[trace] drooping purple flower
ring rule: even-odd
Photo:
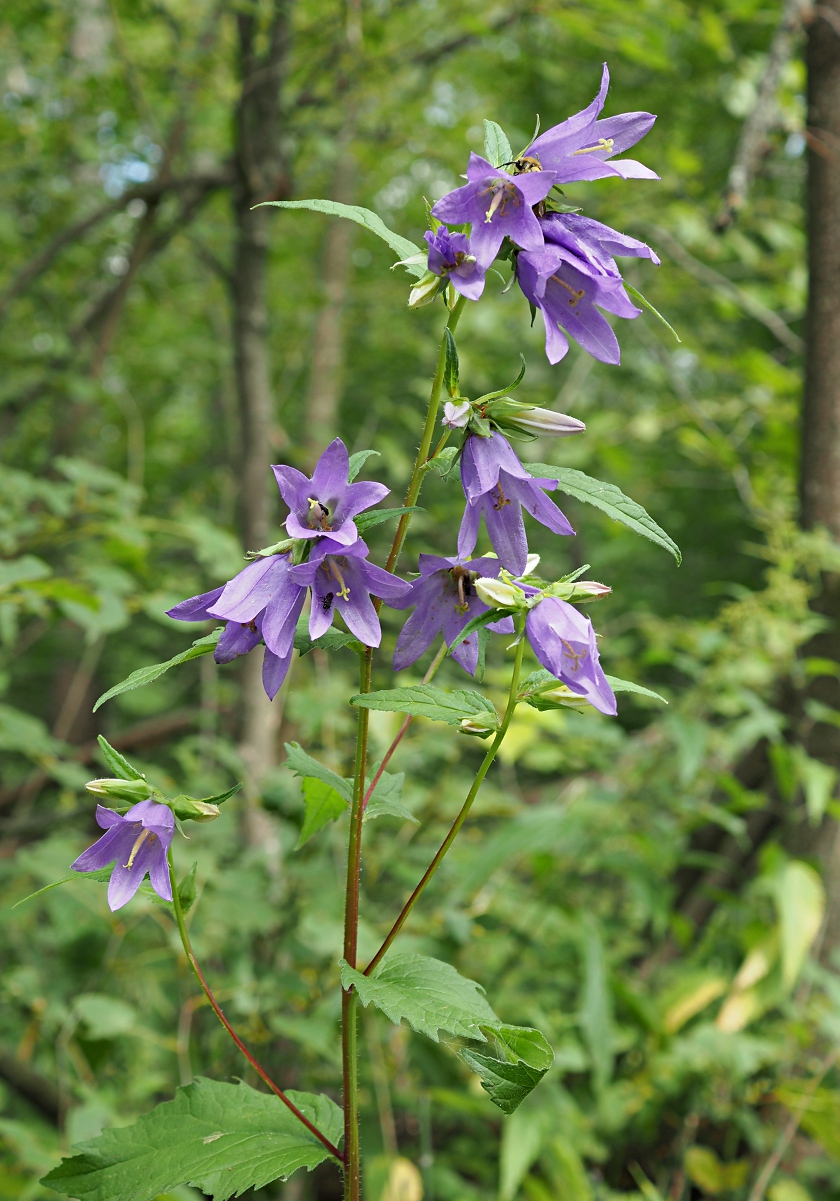
[[[464,445],[461,460],[461,478],[467,502],[459,533],[458,552],[460,558],[468,559],[477,542],[480,519],[483,514],[490,539],[502,565],[516,576],[525,572],[528,551],[522,514],[523,508],[544,525],[557,534],[570,535],[575,532],[561,510],[545,496],[543,492],[556,489],[556,481],[532,476],[523,468],[507,440],[495,431],[490,438],[469,435]]]
[[[471,300],[477,301],[483,293],[485,282],[484,270],[478,264],[470,248],[470,241],[464,234],[450,232],[444,226],[435,231],[427,230],[424,236],[429,248],[428,259],[428,270],[439,276],[448,276],[450,283],[460,294]]]
[[[530,609],[526,619],[526,635],[540,663],[573,692],[584,697],[599,711],[608,715],[615,715],[617,711],[615,696],[600,665],[596,637],[591,621],[572,605],[556,597],[547,597]]]
[[[596,359],[613,364],[620,363],[620,348],[612,328],[597,306],[620,317],[635,318],[643,312],[633,304],[625,291],[621,275],[614,261],[598,262],[591,256],[584,259],[561,245],[547,244],[538,252],[519,254],[517,262],[517,278],[524,295],[542,314],[546,332],[546,354],[552,364],[559,362],[568,352],[569,344],[560,327]]]
[[[306,588],[290,578],[291,556],[288,552],[257,559],[224,586],[181,602],[168,611],[168,616],[185,621],[201,621],[217,618],[226,620],[227,624],[214,651],[214,659],[222,664],[248,653],[263,640],[266,647],[263,664],[263,682],[267,695],[273,699],[284,679],[291,661],[295,629],[306,595]]]
[[[534,162],[545,171],[552,171],[558,184],[592,180],[610,176],[618,176],[625,179],[659,179],[655,173],[636,160],[613,158],[638,142],[653,127],[655,115],[643,112],[624,113],[608,119],[597,120],[604,106],[609,83],[609,70],[604,63],[600,90],[589,106],[537,137],[524,153],[521,161]]]
[[[167,856],[174,833],[175,819],[170,807],[151,800],[146,800],[134,805],[124,816],[98,804],[96,814],[97,824],[107,832],[78,857],[71,866],[74,871],[89,872],[114,864],[107,893],[110,910],[116,911],[132,899],[148,872],[152,887],[163,900],[172,901],[172,895]]]
[[[613,256],[649,258],[656,266],[660,264],[659,256],[645,243],[622,233],[600,222],[580,214],[548,212],[540,221],[546,243],[562,246],[580,258],[593,264],[608,272],[618,272]]]
[[[394,670],[399,671],[413,663],[425,652],[440,632],[449,646],[468,622],[488,609],[476,594],[473,584],[476,577],[496,577],[501,567],[499,560],[487,557],[470,560],[421,554],[419,558],[420,577],[411,584],[409,593],[390,603],[395,609],[415,608],[403,627],[398,638],[394,658]],[[452,651],[452,657],[469,674],[474,675],[478,664],[478,632],[471,634]],[[512,618],[504,618],[488,627],[495,633],[514,633]]]
[[[371,597],[376,596],[390,604],[405,595],[409,587],[405,581],[367,561],[368,547],[361,538],[348,547],[330,540],[322,540],[313,549],[308,561],[290,569],[290,578],[299,585],[312,587],[312,599],[309,628],[310,636],[313,640],[323,635],[332,624],[335,611],[340,613],[351,633],[367,646],[378,647],[381,640],[381,630],[378,616]]]
[[[390,490],[382,484],[369,481],[348,483],[349,457],[345,444],[338,437],[324,451],[317,463],[311,479],[288,465],[273,465],[273,469],[283,499],[291,510],[286,520],[286,529],[292,538],[307,539],[326,538],[343,545],[351,545],[359,535],[353,518],[388,495]]]
[[[495,168],[486,160],[472,152],[467,171],[467,184],[445,195],[433,206],[432,213],[436,218],[454,224],[471,223],[470,248],[482,273],[491,265],[506,235],[523,250],[536,250],[543,246],[543,236],[532,206],[545,198],[556,180],[553,172],[537,170],[514,175],[501,168]]]

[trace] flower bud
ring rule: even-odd
[[[423,276],[411,290],[408,302],[408,308],[418,308],[432,302],[440,289],[442,281],[439,276],[427,270]]]
[[[181,820],[193,820],[199,822],[206,822],[211,821],[220,816],[220,809],[218,805],[194,799],[182,794],[176,797],[168,803],[177,818]]]
[[[525,569],[522,574],[527,577],[533,574],[536,570],[541,560],[541,555],[530,553],[527,556]]]
[[[471,410],[471,406],[469,400],[464,400],[458,403],[451,401],[447,401],[444,406],[444,415],[442,419],[442,424],[450,428],[462,428],[466,426],[469,420]]]
[[[153,788],[144,780],[129,780],[105,778],[91,781],[86,784],[86,789],[96,796],[117,800],[127,801],[133,804],[149,799],[153,794]]]
[[[492,608],[518,608],[524,598],[524,593],[518,588],[501,580],[487,577],[480,577],[474,581],[475,591],[482,602]]]
[[[462,719],[459,726],[459,732],[466,735],[486,738],[495,733],[497,729],[497,725],[492,722],[492,718],[489,716],[485,723],[479,715],[474,717]]]
[[[612,590],[609,586],[596,581],[583,580],[575,581],[559,581],[552,585],[546,590],[545,595],[556,597],[564,601],[582,603],[587,601],[600,599],[610,594]]]
[[[513,413],[506,414],[504,419],[506,424],[520,428],[536,436],[569,436],[584,431],[586,427],[584,423],[570,416],[539,407],[520,409]]]
[[[529,704],[533,707],[542,711],[554,709],[561,707],[582,710],[590,707],[590,702],[586,697],[573,692],[566,685],[559,683],[551,689],[536,692],[527,698]]]

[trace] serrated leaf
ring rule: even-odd
[[[639,291],[630,285],[624,280],[625,289],[645,308],[653,314],[670,332],[679,344],[683,341],[667,320]]]
[[[355,987],[363,1006],[372,1003],[398,1026],[404,1018],[415,1031],[425,1034],[437,1042],[441,1031],[457,1036],[486,1041],[480,1027],[501,1024],[489,1004],[480,985],[460,975],[454,967],[439,960],[418,954],[402,953],[387,956],[374,976],[366,977],[341,960],[341,977],[343,988]]]
[[[369,529],[389,520],[400,518],[403,514],[423,511],[421,506],[404,506],[385,509],[376,509],[357,515],[354,519],[359,534],[363,534]]]
[[[447,325],[444,332],[445,336],[445,358],[443,382],[444,386],[451,397],[458,394],[460,385],[459,366],[459,360],[456,342],[453,333]]]
[[[614,692],[622,692],[633,693],[647,697],[661,702],[667,705],[668,703],[666,699],[656,692],[633,682],[609,675],[606,678]]]
[[[454,446],[447,446],[437,453],[427,464],[429,470],[433,470],[443,478],[447,478],[448,474],[454,465],[454,461],[460,453],[460,447]]]
[[[554,1061],[554,1051],[543,1034],[538,1029],[503,1024],[498,1027],[488,1027],[488,1031],[499,1043],[508,1061],[512,1063],[522,1060],[529,1066],[542,1072],[548,1071]]]
[[[102,755],[115,777],[127,780],[145,780],[144,776],[140,773],[114,748],[109,744],[103,736],[99,735],[97,739]]]
[[[285,765],[296,774],[304,778],[311,777],[321,781],[334,789],[347,804],[352,803],[352,787],[343,777],[321,764],[311,756],[306,753],[298,743],[293,742],[284,744],[287,755]]]
[[[374,456],[380,456],[381,452],[369,449],[353,453],[349,458],[348,482],[353,482],[358,475],[362,467],[368,458]]]
[[[509,140],[499,125],[495,122],[485,119],[484,157],[495,167],[499,167],[505,164],[511,165],[513,157]]]
[[[123,681],[110,689],[100,696],[93,707],[93,712],[97,711],[102,704],[116,696],[151,683],[172,668],[213,651],[218,641],[222,631],[221,627],[208,635],[192,643],[191,647],[167,661],[138,669]]]
[[[392,816],[418,824],[418,819],[403,805],[401,800],[405,774],[403,772],[392,774],[387,772],[383,772],[365,809],[363,821],[371,820],[381,816]]]
[[[277,1179],[285,1179],[301,1166],[311,1169],[330,1157],[326,1149],[295,1117],[277,1097],[257,1091],[242,1083],[236,1085],[200,1078],[177,1090],[174,1100],[160,1104],[133,1125],[106,1129],[98,1138],[79,1144],[74,1156],[64,1159],[41,1183],[79,1201],[148,1201],[185,1183],[221,1201],[240,1195],[249,1188],[260,1188]],[[341,1110],[327,1097],[289,1091],[289,1099],[336,1145],[344,1125]]]
[[[292,209],[303,209],[342,217],[356,222],[386,242],[400,257],[401,262],[422,254],[423,258],[422,263],[404,263],[408,272],[419,279],[424,274],[426,253],[422,248],[388,228],[377,214],[363,207],[344,204],[336,201],[320,199],[306,199],[290,201],[266,201],[263,205]]]
[[[624,525],[672,553],[679,565],[683,559],[678,546],[638,503],[626,496],[615,486],[592,478],[575,469],[542,464],[525,464],[526,469],[534,476],[556,479],[560,491],[599,508],[614,520]]]
[[[299,849],[312,837],[327,825],[347,811],[349,803],[335,788],[321,779],[305,776],[302,781],[302,788],[306,809],[305,817],[295,849]]]
[[[495,1105],[507,1114],[514,1112],[541,1080],[546,1072],[530,1066],[522,1060],[512,1063],[501,1061],[491,1056],[465,1049],[460,1052],[460,1057],[479,1077],[483,1087]]]
[[[308,632],[309,619],[307,615],[303,615],[298,619],[294,640],[294,647],[302,656],[317,648],[329,651],[346,647],[354,650],[363,651],[364,647],[351,634],[336,627],[330,627],[322,636],[315,640],[311,639]]]
[[[484,718],[489,714],[495,715],[495,710],[491,702],[473,690],[457,690],[447,691],[428,684],[357,694],[350,698],[350,704],[378,711],[399,712],[457,725],[465,718],[481,714]]]
[[[448,646],[448,653],[450,653],[469,637],[474,631],[480,631],[485,627],[504,618],[508,613],[494,609],[489,609],[470,620],[459,632]]]

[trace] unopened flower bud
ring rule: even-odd
[[[408,302],[408,307],[417,308],[432,302],[440,289],[441,285],[441,277],[427,270],[423,276],[411,290]]]
[[[533,574],[536,570],[541,560],[541,556],[537,554],[529,553],[526,559],[526,565],[522,576],[528,576]]]
[[[557,597],[565,601],[582,603],[587,601],[600,599],[610,594],[612,590],[609,586],[596,581],[586,580],[578,580],[576,581],[559,581],[552,585],[546,591],[546,595]]]
[[[497,726],[489,717],[487,721],[482,721],[481,717],[477,716],[472,718],[465,718],[461,720],[459,727],[459,732],[466,735],[486,738],[496,732]]]
[[[566,707],[578,710],[588,708],[591,704],[586,697],[573,692],[566,685],[558,683],[556,687],[535,693],[527,699],[534,708],[541,710],[553,709],[559,707]]]
[[[176,817],[182,820],[191,820],[199,822],[205,822],[212,821],[220,815],[220,809],[218,805],[194,799],[182,794],[174,798],[169,804]]]
[[[451,428],[462,428],[466,426],[469,420],[471,409],[471,405],[467,399],[457,403],[453,401],[447,401],[444,406],[444,414],[442,420],[442,424]]]
[[[570,416],[539,407],[519,409],[514,413],[505,414],[504,421],[507,425],[517,427],[536,436],[567,436],[584,431],[586,427],[584,423]]]
[[[86,789],[96,796],[110,799],[126,801],[134,804],[149,799],[153,793],[152,787],[144,780],[129,780],[106,778],[92,780],[85,785]]]
[[[474,581],[475,591],[482,602],[492,608],[518,608],[525,594],[518,588],[501,580],[485,577],[481,577]]]

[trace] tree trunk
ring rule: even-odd
[[[251,551],[269,544],[273,496],[270,471],[272,430],[274,419],[268,347],[268,225],[272,209],[253,209],[260,201],[285,198],[291,188],[282,146],[283,118],[281,91],[288,57],[292,0],[273,0],[267,29],[261,28],[256,5],[244,7],[236,15],[241,83],[241,92],[236,114],[235,177],[233,203],[236,234],[231,279],[234,365],[240,424],[240,475],[239,520],[244,546]],[[242,676],[242,710],[241,751],[248,770],[246,835],[250,843],[265,843],[265,816],[259,808],[259,782],[273,764],[277,722],[261,682],[261,653],[257,650],[244,661]],[[262,36],[267,47],[262,54],[256,49]]]
[[[329,217],[326,232],[321,271],[324,301],[316,320],[306,412],[307,449],[310,462],[314,463],[327,443],[337,435],[344,360],[343,313],[346,301],[355,226],[349,221]],[[354,201],[355,166],[351,146],[355,123],[351,116],[340,133],[331,198],[348,205]]]

